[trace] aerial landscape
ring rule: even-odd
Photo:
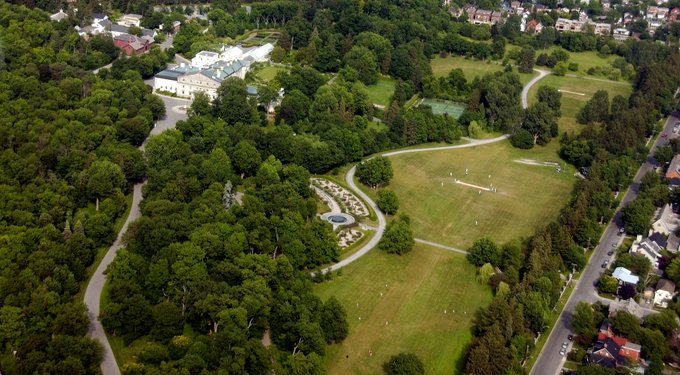
[[[590,375],[680,374],[680,173],[680,0],[215,0],[9,0],[0,6],[0,374],[205,375],[216,374],[472,374]]]

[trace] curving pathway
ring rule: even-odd
[[[126,233],[129,223],[141,217],[140,204],[143,198],[142,189],[147,181],[134,185],[133,192],[133,199],[130,212],[114,243],[107,251],[104,257],[92,276],[87,286],[84,297],[84,302],[87,307],[90,324],[89,329],[89,336],[98,341],[103,346],[103,359],[100,367],[104,375],[120,375],[121,373],[102,324],[99,320],[101,294],[106,281],[104,272],[115,258],[118,251],[123,248],[122,237]],[[156,122],[156,126],[151,130],[150,135],[156,135],[167,129],[174,128],[177,121],[188,118],[185,112],[176,110],[177,107],[188,104],[186,100],[164,96],[160,96],[166,107],[166,117]],[[144,150],[145,141],[138,149]],[[153,80],[147,80],[148,85]]]
[[[352,263],[373,249],[379,242],[384,232],[386,225],[385,217],[376,204],[371,198],[358,188],[354,182],[354,176],[357,166],[353,166],[345,176],[345,181],[351,191],[362,198],[374,211],[378,219],[378,224],[375,235],[355,253],[322,271],[324,273],[335,271]],[[489,144],[505,140],[509,138],[509,133],[495,138],[479,140],[463,137],[469,142],[464,144],[425,148],[416,148],[387,152],[380,155],[385,157],[412,153],[437,151],[466,148]],[[540,74],[528,82],[523,88],[521,95],[521,99],[522,107],[526,109],[528,105],[527,95],[533,85],[546,76],[551,72],[538,69],[533,69]],[[425,240],[421,239],[415,239],[417,242],[463,254],[468,254],[463,250],[459,249]]]
[[[540,80],[551,73],[548,71],[537,69],[533,69],[540,74],[528,82],[523,88],[521,95],[521,104],[524,109],[528,108],[528,93],[532,86]]]

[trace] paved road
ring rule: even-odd
[[[122,243],[122,236],[127,230],[129,223],[135,220],[141,216],[139,205],[142,199],[142,183],[134,186],[132,207],[129,214],[113,245],[108,250],[89,282],[84,297],[84,302],[88,309],[88,315],[90,322],[89,335],[100,343],[104,348],[101,366],[102,373],[106,375],[119,375],[120,373],[116,360],[114,356],[102,325],[98,318],[100,311],[100,301],[102,289],[105,283],[106,278],[104,272],[115,257],[118,251],[124,247]]]
[[[620,209],[636,198],[639,192],[640,182],[643,176],[654,168],[657,162],[652,157],[657,147],[667,143],[667,138],[659,137],[651,149],[646,162],[640,168],[634,178],[633,182],[612,219],[607,226],[597,247],[591,257],[589,263],[584,270],[570,298],[567,302],[533,368],[530,374],[541,375],[558,374],[561,370],[564,359],[558,352],[561,344],[569,334],[573,334],[570,328],[570,322],[577,303],[581,301],[593,303],[599,300],[605,302],[597,295],[594,284],[602,272],[601,263],[611,258],[606,253],[612,249],[612,243],[617,243],[622,239],[618,235],[619,228],[623,226],[620,216]],[[671,116],[667,119],[664,129],[665,134],[672,134],[672,127],[679,118]],[[645,311],[646,315],[651,313],[650,309]]]
[[[534,71],[536,71],[540,74],[531,80],[524,86],[522,91],[521,94],[521,102],[522,106],[524,109],[528,108],[528,98],[527,100],[528,93],[531,87],[537,82],[546,76],[550,74],[550,73],[551,72],[538,69],[534,69]]]
[[[102,325],[98,318],[100,313],[100,302],[102,290],[106,280],[104,272],[115,257],[118,251],[124,247],[121,240],[127,230],[129,223],[137,219],[141,216],[139,205],[142,200],[142,188],[146,182],[134,185],[133,194],[133,199],[130,212],[114,243],[107,252],[88,283],[84,297],[84,302],[88,309],[88,315],[90,322],[89,335],[100,343],[103,348],[103,360],[100,367],[104,375],[119,375],[120,371]],[[174,128],[176,122],[187,118],[186,113],[178,108],[188,104],[188,100],[161,96],[166,106],[166,117],[158,121],[150,135],[155,135],[167,129]],[[153,84],[153,79],[146,80],[146,84]],[[139,149],[144,150],[144,143]]]

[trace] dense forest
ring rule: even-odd
[[[164,105],[141,80],[139,73],[129,71],[120,79],[102,79],[85,70],[107,63],[119,53],[108,38],[94,38],[89,41],[82,40],[73,31],[51,21],[43,11],[0,4],[0,43],[4,52],[0,70],[0,138],[2,145],[0,156],[0,299],[0,372],[12,374],[55,373],[98,373],[102,354],[99,345],[85,336],[89,325],[85,307],[78,296],[82,283],[88,279],[88,269],[101,249],[109,246],[115,238],[114,224],[126,211],[131,186],[145,178],[146,166],[142,153],[136,148],[146,136],[157,119],[166,113]]]

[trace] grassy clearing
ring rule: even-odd
[[[475,280],[475,269],[460,255],[417,243],[411,254],[403,256],[388,255],[376,249],[343,270],[342,276],[337,276],[333,280],[316,286],[316,293],[324,300],[335,295],[346,309],[350,328],[350,335],[343,343],[329,346],[327,358],[327,369],[329,374],[375,374],[382,373],[381,365],[391,356],[403,351],[416,353],[424,363],[428,374],[452,373],[471,338],[470,327],[474,311],[490,302],[491,293],[488,287],[478,284]]]
[[[389,105],[389,101],[394,92],[395,85],[395,81],[393,79],[386,77],[381,77],[376,84],[372,85],[366,87],[368,94],[368,98],[372,103],[387,107]]]
[[[562,91],[562,102],[561,109],[562,115],[559,121],[560,132],[580,132],[582,126],[576,122],[576,116],[578,112],[593,95],[597,91],[603,89],[608,91],[610,100],[617,95],[622,95],[627,98],[632,92],[632,86],[627,83],[619,81],[609,81],[598,79],[590,79],[583,77],[579,77],[557,76],[551,75],[545,77],[530,89],[528,96],[529,104],[535,103],[538,88],[543,85],[554,87]]]
[[[281,71],[288,71],[288,69],[284,67],[280,66],[276,66],[269,65],[265,66],[257,72],[257,77],[263,81],[268,82],[274,79],[277,73]]]
[[[467,248],[478,238],[489,236],[501,243],[517,238],[531,235],[537,226],[544,225],[555,218],[568,199],[575,179],[573,167],[566,165],[562,162],[562,173],[556,173],[553,167],[529,165],[513,162],[518,159],[529,159],[540,161],[561,162],[557,154],[558,142],[554,141],[545,147],[539,147],[526,151],[513,148],[507,141],[471,148],[399,155],[390,158],[394,169],[394,177],[389,187],[397,193],[401,204],[401,211],[410,216],[414,232],[417,237],[461,248]],[[493,184],[497,189],[497,193],[492,193],[455,183],[454,179],[485,187]],[[469,175],[465,176],[465,168],[469,168]]]
[[[568,62],[571,62],[579,64],[578,73],[586,74],[587,70],[592,67],[605,66],[610,65],[610,63],[614,61],[617,55],[611,54],[603,58],[599,53],[592,51],[586,51],[584,52],[569,52],[570,57]],[[546,50],[538,50],[537,55],[544,52],[550,54],[553,50],[558,48],[557,45]]]
[[[488,73],[493,73],[504,69],[503,65],[498,61],[484,61],[472,59],[467,59],[463,57],[451,55],[444,58],[437,56],[431,60],[431,66],[433,74],[436,77],[447,76],[452,69],[460,68],[463,72],[468,81],[472,81],[476,76],[482,76]],[[528,74],[518,73],[521,81],[524,86],[537,73]]]

